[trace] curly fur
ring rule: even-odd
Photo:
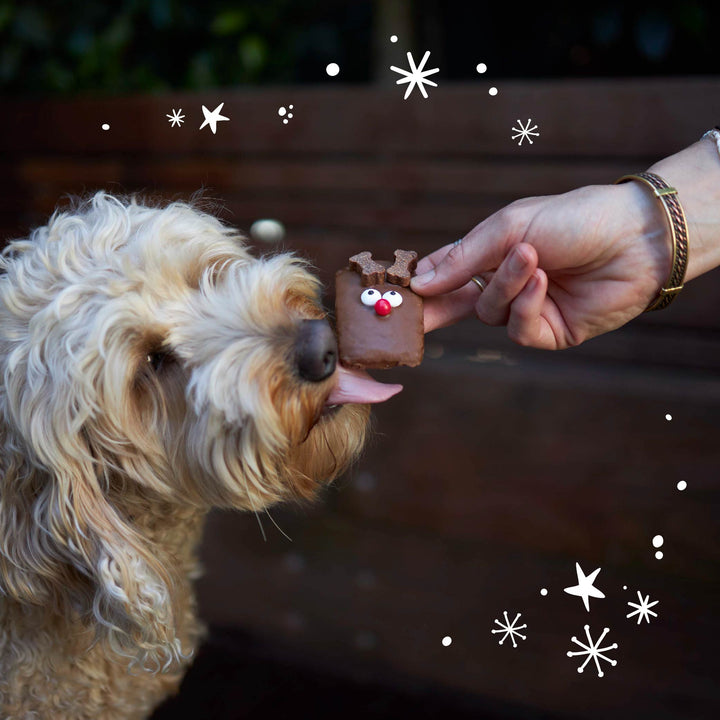
[[[318,282],[303,262],[290,254],[253,258],[238,234],[213,217],[184,202],[157,208],[99,193],[70,211],[55,213],[47,225],[10,244],[0,256],[0,712],[2,718],[140,719],[177,687],[202,636],[191,582],[200,572],[196,555],[205,515],[212,506],[256,510],[292,498],[310,498],[321,481],[332,480],[361,450],[369,412],[367,406],[347,405],[330,417],[321,414],[334,380],[304,383],[292,369],[293,345],[301,320],[324,317],[318,302]]]

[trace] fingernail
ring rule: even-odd
[[[427,272],[412,278],[411,283],[415,288],[422,287],[426,285],[434,278],[436,270],[432,269]]]
[[[527,260],[523,252],[516,248],[513,253],[513,256],[511,260],[511,270],[517,273],[523,270],[527,265]]]
[[[525,288],[529,292],[533,292],[539,287],[541,280],[540,276],[537,270],[535,270],[527,282]]]

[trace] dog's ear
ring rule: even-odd
[[[152,548],[106,498],[101,479],[105,469],[95,460],[82,431],[64,433],[51,422],[54,416],[48,400],[39,398],[19,409],[26,421],[23,429],[14,426],[8,415],[7,397],[0,386],[0,593],[18,602],[38,606],[71,619],[88,619],[109,642],[115,651],[151,669],[179,660],[183,651],[175,634],[172,579]]]
[[[172,562],[137,529],[111,499],[111,482],[121,470],[93,442],[85,429],[91,426],[104,399],[100,397],[100,368],[115,379],[122,370],[87,352],[88,319],[74,291],[57,293],[62,284],[47,273],[48,268],[63,269],[74,278],[82,273],[81,257],[73,249],[83,245],[79,240],[61,255],[56,237],[82,238],[85,231],[74,217],[57,216],[46,228],[40,228],[26,241],[15,241],[0,258],[0,267],[7,273],[0,277],[0,597],[65,616],[68,621],[87,620],[107,639],[113,649],[142,663],[170,662],[181,655],[174,624],[176,596]],[[101,442],[106,428],[99,428],[96,443]],[[109,358],[125,357],[110,353]]]

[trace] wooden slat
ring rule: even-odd
[[[146,185],[150,177],[157,187],[177,188],[191,194],[205,185],[226,192],[260,193],[264,191],[311,194],[322,191],[330,196],[344,192],[363,193],[356,197],[360,203],[371,193],[391,194],[393,198],[421,201],[426,194],[441,197],[463,196],[469,202],[483,195],[513,199],[522,196],[560,193],[586,184],[611,182],[629,169],[627,160],[588,159],[571,162],[564,160],[550,160],[540,163],[522,159],[512,162],[479,158],[474,160],[454,159],[443,160],[389,159],[364,157],[341,161],[331,158],[299,160],[243,158],[197,158],[134,160],[64,157],[54,157],[24,160],[18,174],[24,183],[61,187],[76,186],[86,183],[120,182],[132,189]]]
[[[539,158],[550,155],[613,157],[653,157],[677,150],[692,142],[720,116],[720,81],[710,78],[520,82],[511,80],[498,85],[500,92],[494,99],[487,94],[486,84],[441,84],[427,101],[418,96],[404,101],[396,88],[350,88],[334,84],[332,88],[223,89],[211,93],[56,101],[22,101],[6,103],[0,118],[0,154],[55,152],[93,154],[101,153],[176,154],[201,152],[209,156],[230,153],[290,154],[295,153],[382,153]],[[520,148],[510,140],[512,124],[530,117],[540,126],[541,141]],[[219,124],[217,134],[198,130],[202,122],[201,104],[212,108],[224,101],[223,113],[232,119]],[[182,106],[187,115],[184,127],[170,128],[165,113]],[[292,123],[283,126],[277,113],[279,106],[295,105]],[[103,122],[112,126],[107,132],[100,129]]]
[[[477,218],[489,215],[496,209],[498,204],[479,201],[475,203],[425,203],[418,205],[393,203],[391,198],[378,197],[359,207],[357,199],[346,197],[330,202],[316,194],[306,197],[294,197],[278,192],[270,195],[254,196],[223,194],[222,201],[234,224],[247,230],[252,222],[258,218],[273,217],[281,219],[288,227],[343,228],[368,230],[380,227],[390,228],[396,232],[406,233],[434,231],[441,237],[448,237],[448,228],[470,228],[476,224]],[[34,205],[47,217],[58,202],[56,188],[35,187]],[[168,196],[183,195],[175,188],[165,188],[161,195]],[[77,187],[73,192],[83,193],[100,187]],[[145,188],[151,194],[157,194],[157,188]]]

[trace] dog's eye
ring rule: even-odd
[[[363,305],[371,307],[380,299],[381,295],[378,290],[373,288],[369,288],[364,291],[361,296],[361,301]]]
[[[160,351],[156,352],[147,354],[147,362],[156,373],[161,369],[167,358],[168,353]]]
[[[391,307],[395,308],[401,305],[403,301],[402,295],[398,292],[393,290],[386,292],[382,295],[382,299],[386,300],[390,303]]]

